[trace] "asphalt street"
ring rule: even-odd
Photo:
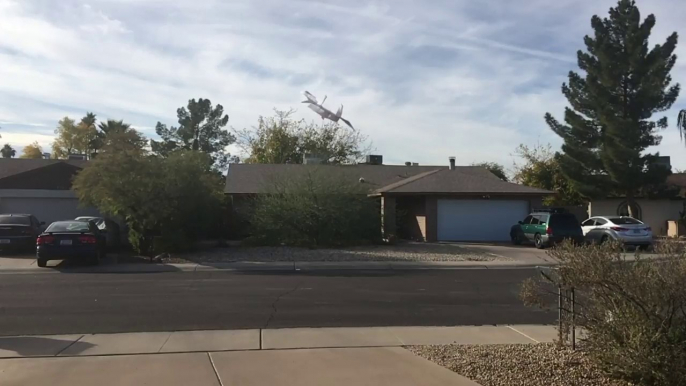
[[[0,335],[89,333],[297,327],[441,326],[511,324],[545,324],[554,322],[554,313],[525,307],[518,297],[520,283],[526,278],[536,274],[535,270],[523,269],[355,271],[271,272],[185,272],[133,274],[62,273],[46,274],[0,274]]]

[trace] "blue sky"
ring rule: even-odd
[[[65,116],[80,118],[87,111],[95,112],[100,119],[123,119],[152,137],[156,121],[175,125],[175,110],[192,98],[208,98],[223,105],[230,118],[229,125],[238,129],[254,125],[259,115],[270,115],[273,109],[298,108],[297,116],[315,120],[313,113],[299,104],[304,89],[320,97],[328,95],[327,106],[345,105],[345,116],[366,135],[387,163],[446,164],[449,156],[456,156],[458,164],[492,160],[511,168],[514,149],[520,144],[550,143],[559,149],[560,141],[542,120],[546,111],[561,119],[565,102],[559,90],[569,70],[577,68],[575,52],[583,47],[582,36],[591,32],[590,19],[593,14],[605,15],[616,0],[444,0],[420,1],[201,0],[0,0],[0,143],[9,143],[18,149],[35,140],[48,149],[58,120]],[[682,34],[677,53],[681,58],[672,74],[686,88],[686,3],[669,0],[638,0],[643,14],[655,13],[658,23],[653,32],[654,43],[661,43],[673,30]],[[674,167],[686,170],[686,149],[675,126],[677,110],[686,107],[686,90],[673,109],[667,112],[671,125],[657,151],[671,156]]]

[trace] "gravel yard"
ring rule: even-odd
[[[473,380],[484,386],[528,386],[532,385],[551,386],[629,386],[629,384],[608,379],[593,365],[582,351],[572,351],[568,349],[560,349],[554,344],[535,344],[521,345],[481,345],[477,346],[459,345],[433,346],[414,346],[406,347],[412,352]]]
[[[483,261],[502,260],[502,257],[471,250],[458,245],[415,243],[403,243],[398,245],[379,245],[332,249],[314,249],[283,247],[239,247],[215,248],[189,253],[172,255],[171,262],[193,262],[197,263],[220,262],[235,262],[239,261],[254,262],[277,262],[284,261],[315,262],[328,261],[332,262],[349,261],[423,261],[427,262],[450,261]]]

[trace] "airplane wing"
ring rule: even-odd
[[[307,91],[306,90],[303,94],[307,99],[308,100],[301,102],[304,103],[318,104],[317,98],[309,92]]]
[[[347,124],[351,129],[355,130],[354,128],[349,121],[343,118],[340,118],[343,122]]]

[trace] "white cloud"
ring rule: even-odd
[[[253,126],[259,115],[269,115],[273,108],[299,107],[298,116],[315,120],[314,114],[300,106],[300,92],[306,89],[319,96],[328,95],[327,105],[344,104],[347,118],[368,136],[388,162],[416,161],[425,164],[446,164],[448,156],[455,155],[462,164],[487,160],[512,165],[511,154],[520,142],[561,143],[542,121],[545,111],[561,117],[566,102],[559,91],[568,71],[575,68],[575,51],[583,46],[582,36],[590,32],[590,17],[595,14],[605,15],[615,1],[576,0],[511,2],[504,0],[440,0],[422,3],[410,0],[293,1],[101,0],[0,0],[0,117],[3,139],[20,147],[36,139],[47,146],[57,121],[66,114],[76,118],[92,110],[102,119],[124,119],[151,136],[156,122],[175,124],[175,110],[192,98],[205,97],[223,105],[234,128]],[[645,14],[654,12],[658,20],[654,33],[656,43],[681,26],[686,7],[664,0],[639,3]],[[665,141],[657,150],[672,156],[677,167],[686,168],[686,151],[680,146],[676,129],[664,131]],[[674,78],[686,83],[686,60],[674,69]],[[681,57],[686,57],[686,44],[677,49]],[[682,98],[676,108],[686,108]]]

